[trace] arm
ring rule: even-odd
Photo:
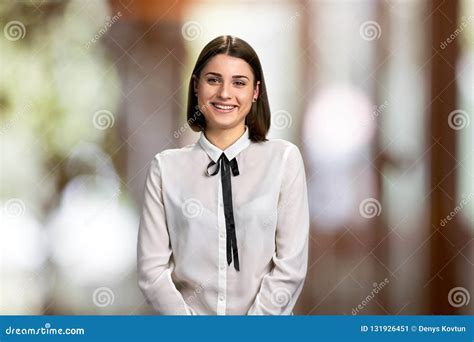
[[[297,147],[293,145],[288,148],[285,166],[285,173],[283,177],[278,205],[278,216],[275,239],[276,249],[273,259],[274,267],[262,280],[261,287],[252,306],[249,310],[248,315],[290,315],[302,289],[307,269],[309,223],[309,214],[306,181],[303,160]]]
[[[145,185],[143,207],[140,220],[137,254],[138,258],[138,284],[145,297],[148,301],[159,314],[166,315],[191,315],[191,311],[173,282],[171,276],[174,266],[172,259],[172,253],[161,192],[161,174],[158,155],[152,161],[149,169]]]

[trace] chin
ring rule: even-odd
[[[211,126],[218,128],[230,128],[235,126],[239,124],[239,122],[238,118],[234,116],[230,117],[217,117],[213,115],[211,120],[206,119],[211,123]]]
[[[213,121],[212,126],[219,129],[227,129],[235,127],[238,123],[238,122],[233,121],[231,122],[214,122]]]

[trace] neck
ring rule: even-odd
[[[245,126],[241,126],[228,129],[206,129],[205,134],[206,138],[214,145],[223,151],[230,146],[236,141],[244,134],[245,130]]]

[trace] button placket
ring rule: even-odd
[[[227,257],[226,234],[225,216],[224,212],[222,194],[222,185],[219,177],[217,194],[218,202],[217,208],[218,218],[218,232],[219,236],[218,243],[218,256],[219,254],[218,263],[218,278],[217,311],[218,315],[226,315],[226,289],[227,281],[226,277],[227,269]]]

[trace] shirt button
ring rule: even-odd
[[[220,296],[219,299],[219,301],[224,301],[224,297]]]
[[[221,232],[219,236],[222,238],[224,238],[224,234],[222,233]]]
[[[220,269],[223,270],[225,269],[225,266],[220,266]]]
[[[219,207],[221,207],[222,209],[223,205],[222,203],[221,203],[219,203]]]

